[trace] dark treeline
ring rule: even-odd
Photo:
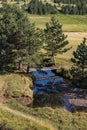
[[[27,11],[31,14],[37,14],[41,15],[50,14],[55,14],[60,12],[61,13],[65,14],[78,15],[86,15],[87,13],[87,0],[54,0],[53,3],[54,1],[54,5],[50,4],[51,3],[44,2],[41,0],[31,0],[29,4],[28,3],[27,7],[24,6],[26,6],[25,4],[22,6],[22,8],[26,10],[27,8]],[[56,5],[55,4],[55,3],[59,3],[57,4],[61,7],[59,8],[58,9]],[[24,1],[24,3],[25,3],[25,0],[16,0],[14,1],[21,2],[19,1]],[[2,10],[2,8],[0,8],[0,13]],[[3,0],[5,1],[7,0]]]
[[[32,14],[41,14],[39,15],[44,14],[54,14],[58,12],[57,8],[56,7],[51,5],[52,4],[46,3],[41,2],[43,1],[35,0],[31,0],[31,2],[29,4],[28,8],[28,12]]]
[[[58,3],[71,4],[76,4],[80,3],[85,2],[87,3],[87,0],[54,0],[54,3]]]
[[[63,14],[70,14],[74,15],[72,14],[79,15],[83,15],[87,14],[87,5],[83,2],[76,5],[77,6],[73,5],[70,5],[62,6],[61,11]]]
[[[61,8],[61,13],[66,14],[72,14],[79,15],[83,15],[87,14],[87,0],[54,0],[55,3],[63,3],[63,6]]]
[[[87,0],[82,0],[84,1],[80,0],[54,0],[54,3],[63,3],[63,5],[62,5],[60,10],[59,11],[64,14],[70,14],[75,15],[73,14],[78,15],[83,15],[87,14]],[[46,14],[54,14],[58,13],[58,8],[57,10],[56,6],[54,6],[48,3],[43,3],[42,1],[36,0],[31,0],[31,2],[29,4],[28,8],[28,12],[32,14],[37,14],[41,15]]]

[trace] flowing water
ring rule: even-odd
[[[51,70],[43,70],[45,71],[42,70],[40,71],[34,71],[33,74],[36,79],[34,82],[34,90],[33,88],[34,95],[48,94],[52,93],[55,94],[59,92],[63,93],[62,92],[64,91],[63,88],[60,87],[60,84],[63,83],[64,83],[64,79],[61,77],[56,76]],[[64,102],[65,106],[64,105],[65,109],[69,110],[67,111],[72,111],[74,108],[75,107],[71,104],[70,104],[67,96],[64,96],[60,99]]]

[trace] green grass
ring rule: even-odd
[[[82,15],[84,16],[78,15],[68,15],[59,14],[55,15],[59,21],[63,26],[63,31],[68,32],[87,32],[87,15]],[[45,29],[45,25],[47,21],[48,23],[53,15],[40,15],[42,16],[38,15],[30,15],[29,13],[29,17],[31,22],[35,22],[36,26],[43,29],[44,27]]]
[[[45,107],[39,108],[41,107],[35,108],[30,108],[24,107],[20,105],[17,102],[11,101],[8,104],[8,106],[12,108],[13,109],[15,109],[27,114],[27,115],[31,115],[35,117],[36,119],[40,119],[40,120],[44,121],[44,120],[53,126],[55,129],[60,130],[86,130],[87,128],[87,113],[83,112],[79,112],[71,113],[62,108],[58,108],[58,107],[54,109],[50,107]]]
[[[12,130],[51,130],[45,126],[44,126],[39,123],[37,123],[33,121],[22,117],[18,115],[16,115],[7,111],[7,110],[0,109],[0,124],[4,124],[5,122],[6,126],[5,124],[5,128],[8,128]]]
[[[9,73],[11,74],[6,74],[0,75],[0,95],[2,95],[6,93],[7,94],[10,96],[19,96],[23,95],[32,97],[33,93],[31,89],[29,89],[33,86],[32,81],[30,78],[24,76],[24,75]]]

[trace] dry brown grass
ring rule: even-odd
[[[66,32],[64,33],[68,36],[67,39],[69,41],[69,45],[66,47],[72,47],[72,49],[71,49],[65,53],[63,54],[58,54],[56,57],[56,61],[59,65],[63,67],[67,67],[67,68],[71,66],[70,60],[73,55],[73,51],[75,51],[77,47],[82,41],[85,36],[87,39],[87,32]]]

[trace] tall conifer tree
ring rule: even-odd
[[[65,35],[64,34],[62,30],[62,26],[59,22],[55,17],[52,17],[50,22],[46,24],[46,29],[44,30],[45,32],[46,40],[46,44],[44,48],[46,49],[48,55],[52,57],[53,58],[53,62],[55,65],[55,57],[58,53],[62,53],[66,52],[69,48],[65,48],[65,47],[68,43],[67,39],[66,41],[67,36]]]

